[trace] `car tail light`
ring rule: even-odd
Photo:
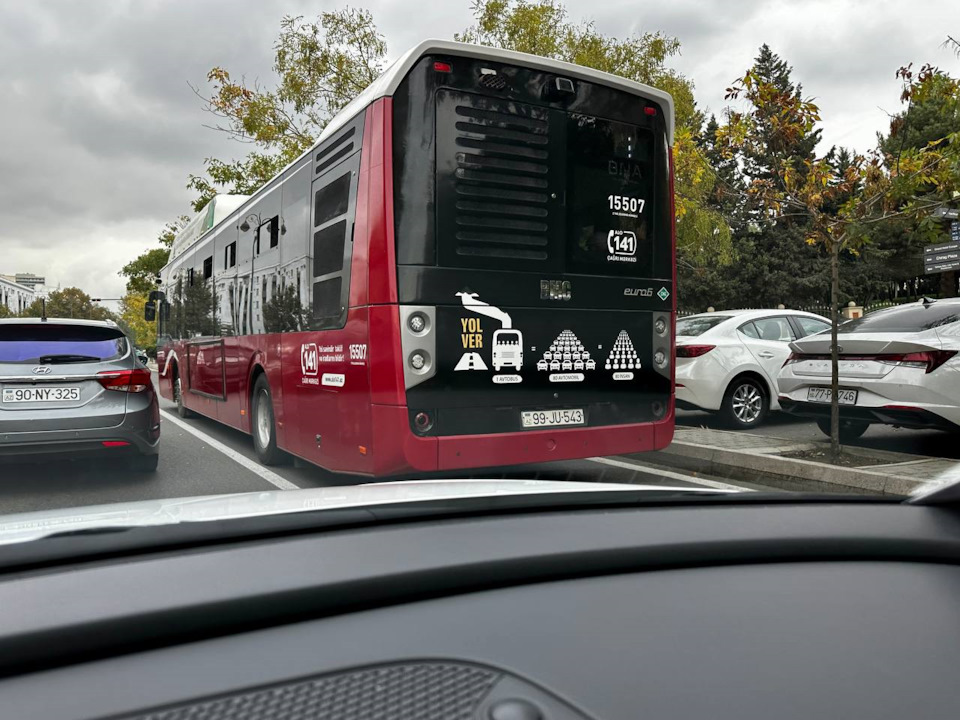
[[[956,355],[956,351],[933,350],[912,353],[879,355],[874,358],[879,362],[911,367],[925,368],[925,373],[929,374]]]
[[[784,362],[782,368],[787,366],[787,365],[802,361],[808,357],[800,353],[791,352]]]
[[[932,350],[923,352],[861,355],[840,355],[838,359],[845,361],[870,361],[906,367],[924,368],[928,375],[956,355],[958,351]],[[827,354],[809,354],[791,353],[785,362],[783,367],[789,364],[806,360],[830,360],[831,356]]]
[[[715,345],[678,345],[676,348],[676,356],[679,358],[695,358],[706,354],[716,347]]]
[[[144,369],[132,369],[134,370],[111,371],[103,371],[97,374],[97,380],[105,389],[115,391],[137,393],[146,391],[151,385],[150,371]]]

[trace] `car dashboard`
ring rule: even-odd
[[[813,501],[754,498],[627,507],[592,507],[440,517],[281,533],[136,552],[101,553],[81,561],[32,563],[6,569],[0,580],[0,694],[3,718],[58,720],[86,718],[296,720],[318,718],[420,720],[456,718],[492,720],[670,718],[950,717],[960,704],[955,668],[960,667],[960,517],[954,509],[857,500]]]

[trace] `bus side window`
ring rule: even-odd
[[[359,165],[359,153],[355,153],[313,183],[313,232],[311,248],[312,252],[312,279],[311,328],[318,329],[342,327],[345,320],[345,313],[349,292],[349,263],[352,256],[352,215],[355,211],[356,176]]]

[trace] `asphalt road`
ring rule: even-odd
[[[960,458],[960,435],[934,430],[912,430],[883,425],[872,425],[863,436],[851,445],[894,452],[949,458]],[[763,425],[749,432],[759,435],[786,439],[796,443],[819,441],[827,439],[814,422],[779,412],[772,412]],[[727,429],[716,414],[703,411],[681,411],[677,411],[677,425],[702,426],[717,429]]]
[[[177,416],[172,403],[161,399],[161,453],[159,471],[154,474],[134,474],[120,462],[98,461],[63,461],[0,466],[0,515],[46,509],[85,506],[127,501],[270,490],[287,490],[357,483],[358,478],[329,473],[311,465],[291,463],[266,469],[257,462],[249,436],[203,417],[184,420]],[[604,460],[586,460],[539,464],[511,470],[477,472],[474,477],[508,477],[655,484],[659,485],[728,488],[732,486],[706,478],[694,478],[666,469],[651,470],[640,461],[619,458]]]
[[[154,475],[133,474],[121,463],[107,460],[0,465],[0,514],[138,500],[269,490],[287,490],[347,484],[363,481],[351,476],[332,474],[313,466],[297,462],[267,469],[257,463],[249,436],[205,418],[179,419],[172,404],[161,399],[162,432],[160,470]],[[729,488],[728,482],[716,478],[694,477],[678,471],[650,466],[641,454],[632,458],[608,458],[538,464],[515,469],[477,472],[474,477],[500,477],[640,483],[660,485]],[[953,435],[934,431],[914,431],[875,425],[856,443],[866,447],[960,459],[960,444]],[[824,439],[814,423],[775,412],[765,425],[751,432],[799,443]],[[717,417],[710,413],[679,411],[677,424],[723,428]],[[737,487],[762,490],[776,488],[744,484]]]

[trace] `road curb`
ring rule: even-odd
[[[774,476],[792,481],[807,481],[847,487],[881,494],[908,495],[928,482],[922,479],[858,468],[848,468],[813,461],[762,453],[752,450],[735,450],[677,440],[663,450],[647,454],[652,461],[687,470],[694,470],[734,480],[745,479],[760,481],[765,477]]]

